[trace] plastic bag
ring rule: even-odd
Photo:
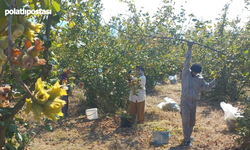
[[[177,84],[177,75],[173,76],[169,76],[170,83],[173,84]]]
[[[239,113],[238,108],[234,107],[230,104],[224,103],[226,102],[221,102],[220,105],[222,108],[224,112],[224,119],[226,122],[227,128],[228,126],[229,131],[235,131],[237,118],[239,117],[243,117],[240,115],[240,111]]]
[[[167,97],[164,98],[166,102],[163,102],[157,105],[160,109],[167,111],[180,111],[180,109],[178,103],[174,101],[174,100]]]

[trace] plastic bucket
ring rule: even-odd
[[[123,117],[121,115],[121,127],[132,127],[133,121],[133,117],[129,118]]]
[[[99,118],[98,117],[97,108],[93,108],[89,109],[86,109],[85,114],[86,112],[87,118],[87,119],[91,120]]]
[[[153,132],[154,142],[154,143],[159,144],[168,144],[169,143],[170,131],[151,131]]]

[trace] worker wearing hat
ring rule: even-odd
[[[193,42],[191,41],[189,42],[188,43],[188,51],[186,55],[186,59],[184,63],[184,68],[182,71],[182,85],[181,106],[181,115],[182,119],[183,131],[185,143],[186,146],[192,146],[191,141],[195,140],[191,137],[191,136],[196,119],[196,106],[197,102],[200,98],[199,94],[201,90],[208,90],[214,87],[216,81],[215,79],[208,83],[206,82],[200,73],[202,71],[202,67],[199,63],[195,63],[190,67],[191,53],[192,55],[191,49],[192,51]]]

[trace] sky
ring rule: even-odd
[[[215,22],[215,18],[219,17],[219,13],[220,14],[223,7],[226,3],[230,2],[232,0],[172,0],[175,1],[175,5],[174,5],[176,13],[180,12],[181,8],[181,4],[186,11],[186,14],[190,14],[193,13],[197,18],[198,19],[203,19],[203,21],[208,20],[212,20],[212,22]],[[111,17],[111,16],[115,15],[119,13],[124,14],[128,14],[128,8],[126,3],[120,2],[118,1],[120,0],[102,0],[103,5],[104,9],[102,16],[106,23],[107,22],[108,22]],[[243,20],[241,21],[246,21],[250,10],[246,10],[245,7],[244,0],[233,0],[229,8],[229,19],[237,18],[235,16],[240,15]],[[137,10],[140,10],[143,6],[144,8],[142,12],[148,12],[151,16],[156,13],[157,9],[163,5],[162,0],[134,0]]]

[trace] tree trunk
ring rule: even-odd
[[[0,125],[0,148],[1,150],[4,149],[5,143],[5,132],[7,128],[7,127],[5,124],[4,126]]]

